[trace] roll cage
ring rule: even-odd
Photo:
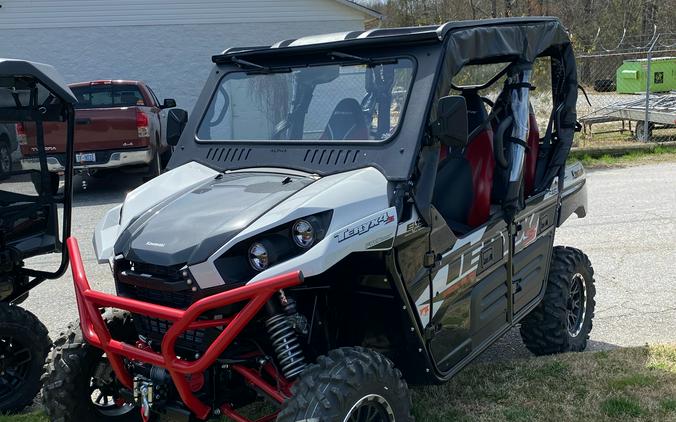
[[[570,42],[566,31],[556,17],[500,19],[448,23],[438,26],[361,31],[281,41],[269,47],[253,47],[231,48],[212,58],[215,65],[199,98],[179,142],[180,148],[170,164],[172,168],[193,160],[222,171],[254,167],[283,167],[324,175],[370,166],[377,168],[392,182],[411,181],[421,169],[421,161],[429,160],[427,149],[436,141],[427,137],[428,122],[434,117],[436,101],[450,90],[453,76],[465,65],[503,61],[531,63],[539,56],[552,57],[554,102],[552,141],[547,149],[548,159],[541,167],[540,187],[548,185],[560,171],[570,148],[575,123],[576,73]],[[197,130],[222,77],[229,72],[246,70],[257,71],[303,65],[310,66],[325,63],[351,64],[364,62],[363,58],[376,62],[403,56],[409,56],[415,63],[413,82],[399,129],[387,142],[373,143],[330,141],[307,141],[291,142],[272,139],[254,142],[235,140],[225,142],[197,140]]]
[[[75,120],[74,106],[77,100],[53,66],[20,60],[0,58],[0,123],[28,122],[35,125],[37,136],[37,169],[25,169],[12,171],[9,176],[32,176],[36,185],[37,195],[33,195],[9,191],[0,188],[0,222],[2,230],[0,237],[0,282],[4,282],[5,275],[11,274],[10,280],[23,280],[10,288],[11,293],[0,298],[3,301],[13,302],[22,300],[28,291],[46,279],[58,278],[66,271],[68,263],[67,249],[62,247],[62,242],[70,236],[72,199],[72,165],[74,154],[73,144]],[[67,145],[64,189],[62,196],[45,187],[51,186],[44,140],[43,122],[62,122],[67,124]],[[23,264],[24,259],[51,252],[61,252],[60,266],[53,272],[31,269]],[[63,204],[63,226],[60,234],[58,228],[57,208],[59,203]]]

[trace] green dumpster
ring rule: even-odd
[[[644,93],[646,89],[647,63],[647,59],[633,59],[631,60],[625,60],[621,66],[617,69],[616,76],[617,93]],[[666,92],[676,90],[676,57],[661,57],[651,59],[650,92]]]

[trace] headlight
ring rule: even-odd
[[[329,228],[332,216],[332,211],[328,210],[285,223],[238,243],[214,262],[220,274],[228,284],[243,283],[252,278],[257,274],[285,261],[301,255],[305,253],[324,239]]]
[[[265,238],[253,242],[248,249],[248,259],[250,264],[253,269],[260,272],[279,262],[279,259],[289,255],[293,246],[288,238],[280,235],[272,235]]]
[[[310,222],[301,219],[295,222],[292,228],[292,237],[295,244],[300,247],[305,249],[310,247],[314,244],[315,240],[315,231],[312,224]]]
[[[252,267],[257,271],[262,271],[266,269],[269,265],[270,259],[267,248],[260,242],[255,242],[250,246],[248,253],[249,261]]]

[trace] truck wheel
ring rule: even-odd
[[[583,351],[586,347],[594,316],[595,300],[594,272],[588,257],[581,251],[575,248],[558,246],[554,248],[544,299],[521,323],[521,336],[527,348],[536,355],[544,355],[574,351]]]
[[[160,175],[162,171],[162,162],[161,155],[159,151],[159,146],[156,146],[154,150],[152,161],[149,164],[149,168],[148,179],[151,179]]]
[[[0,178],[7,176],[12,170],[12,159],[11,154],[10,147],[8,142],[4,140],[0,140]]]
[[[0,413],[18,412],[32,403],[41,386],[42,368],[51,345],[46,327],[30,312],[17,306],[1,303],[0,308]]]
[[[377,352],[359,347],[335,349],[318,359],[317,363],[306,368],[292,388],[293,397],[283,403],[282,409],[277,418],[277,422],[315,421],[362,422],[370,421],[377,422],[404,422],[413,421],[411,400],[409,390],[401,374],[387,358]]]
[[[55,341],[53,350],[48,357],[45,366],[43,394],[43,403],[50,420],[75,421],[141,421],[140,414],[133,404],[127,402],[119,393],[119,384],[102,350],[90,345],[83,337],[78,320],[70,324],[65,332]],[[131,341],[134,334],[133,324],[129,313],[116,310],[107,310],[104,317],[112,336],[117,339]]]
[[[168,147],[160,156],[161,167],[163,171],[165,170],[170,160],[173,153],[172,148]]]

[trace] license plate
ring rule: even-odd
[[[75,161],[79,163],[91,162],[95,162],[96,161],[96,157],[95,153],[78,153],[77,155],[76,153]]]

